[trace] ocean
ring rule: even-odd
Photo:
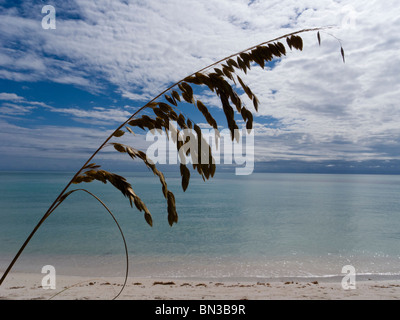
[[[105,202],[115,216],[123,231],[129,251],[129,275],[133,277],[175,278],[229,280],[265,280],[291,278],[314,278],[327,279],[343,276],[342,268],[347,265],[353,266],[357,275],[368,279],[387,278],[400,278],[400,175],[308,174],[254,173],[248,176],[236,176],[232,173],[217,172],[216,177],[205,182],[194,174],[186,192],[181,191],[180,176],[166,172],[168,187],[175,193],[179,222],[170,228],[167,219],[167,207],[158,178],[149,172],[123,173],[132,184],[135,191],[147,205],[153,216],[154,227],[147,226],[142,213],[129,206],[129,201],[110,185],[96,182],[74,186],[78,188],[86,188]],[[125,272],[125,253],[121,234],[111,217],[98,202],[84,192],[73,194],[45,221],[26,248],[11,272],[40,272],[44,265],[54,265],[58,274],[97,276],[123,276]],[[0,172],[0,271],[4,271],[28,235],[73,175],[72,173],[50,172]]]

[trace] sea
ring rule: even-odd
[[[287,279],[341,279],[351,267],[359,279],[400,279],[400,175],[254,173],[248,176],[236,176],[233,172],[217,172],[215,177],[205,182],[193,173],[187,192],[182,192],[180,176],[175,173],[165,173],[168,187],[175,195],[179,221],[171,227],[167,219],[167,206],[159,180],[150,172],[119,173],[127,178],[137,195],[145,202],[153,217],[153,227],[149,226],[140,212],[113,186],[99,182],[85,183],[71,187],[88,189],[106,204],[120,226],[128,248],[128,264],[122,235],[113,218],[98,201],[85,192],[74,192],[48,217],[35,234],[10,272],[41,273],[44,266],[53,265],[58,274],[86,276],[125,276],[128,267],[129,276],[155,278],[248,281],[269,281]],[[5,270],[25,240],[51,204],[73,176],[71,172],[0,172],[0,273]]]

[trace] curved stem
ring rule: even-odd
[[[76,173],[70,181],[55,200],[35,227],[31,233],[25,241],[8,267],[0,280],[0,286],[6,277],[21,254],[31,239],[39,228],[48,217],[56,208],[59,205],[57,204],[66,191],[70,186],[74,180],[100,151],[111,139],[117,131],[123,127],[150,104],[179,84],[183,82],[186,77],[173,84],[156,96],[150,101],[139,109],[133,114],[123,123],[117,128],[113,132],[100,146],[89,158],[85,163]],[[297,34],[320,30],[329,28],[333,28],[330,26],[325,27],[305,29],[291,33],[285,35],[259,44],[246,49],[231,55],[220,60],[210,65],[195,72],[188,76],[189,77],[202,72],[224,61],[229,59],[242,53],[253,49],[259,46],[267,44]]]
[[[114,300],[121,294],[125,287],[127,282],[129,271],[129,263],[128,250],[125,238],[122,230],[117,220],[113,214],[101,199],[100,200],[97,196],[85,189],[75,189],[68,194],[68,196],[73,193],[77,191],[83,191],[87,193],[96,199],[108,212],[109,213],[116,224],[119,230],[123,240],[125,252],[126,262],[126,269],[124,282],[122,287],[119,292],[113,299]],[[51,297],[50,299],[54,297],[67,289],[64,290]],[[62,203],[60,202],[59,202],[56,207],[60,204]]]

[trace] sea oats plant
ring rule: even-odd
[[[176,82],[139,109],[123,123],[105,140],[76,173],[54,201],[28,237],[4,273],[0,281],[0,286],[18,258],[37,230],[59,205],[73,193],[79,191],[87,192],[101,203],[112,216],[123,236],[120,226],[112,213],[100,199],[85,189],[78,189],[68,190],[72,185],[91,182],[95,180],[105,183],[110,183],[124,195],[129,200],[131,207],[135,206],[139,211],[144,213],[144,218],[151,227],[153,223],[151,214],[146,205],[134,191],[132,186],[125,177],[104,170],[92,160],[100,151],[109,146],[133,159],[139,159],[159,178],[162,189],[162,194],[167,202],[168,222],[171,226],[178,221],[174,194],[169,190],[163,173],[157,169],[155,164],[147,157],[146,153],[131,146],[116,142],[121,137],[126,134],[134,134],[132,128],[139,128],[143,130],[156,130],[171,133],[173,138],[180,135],[184,139],[174,139],[180,159],[181,186],[184,191],[188,188],[191,172],[185,163],[185,156],[191,157],[193,170],[198,172],[205,181],[214,176],[216,169],[215,162],[212,155],[211,148],[203,137],[199,126],[182,112],[179,107],[190,105],[198,110],[203,116],[206,122],[214,129],[218,140],[218,124],[207,106],[201,101],[195,98],[194,88],[209,90],[219,98],[231,135],[232,140],[238,139],[237,133],[239,128],[235,119],[235,115],[241,117],[245,124],[247,130],[251,131],[253,127],[253,112],[258,111],[259,101],[249,86],[244,83],[237,71],[246,73],[257,65],[264,69],[268,62],[286,55],[287,48],[299,50],[303,50],[303,40],[299,35],[308,32],[317,32],[317,40],[321,46],[320,31],[326,28],[314,28],[294,32],[249,48],[222,59]],[[239,94],[244,92],[251,101],[255,111],[252,111],[245,106]],[[194,140],[200,148],[186,148],[186,141]],[[152,115],[139,115],[144,110],[152,111]],[[128,263],[126,242],[123,237],[125,247],[127,266],[128,271]],[[344,62],[345,58],[342,46],[340,46],[341,54]],[[125,284],[127,278],[126,271]]]

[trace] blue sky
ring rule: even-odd
[[[256,141],[255,157],[258,163],[288,164],[298,161],[329,168],[341,163],[367,163],[366,168],[395,163],[400,157],[400,109],[398,103],[400,96],[400,34],[400,4],[396,1],[335,1],[331,0],[281,1],[208,0],[86,1],[0,1],[0,170],[75,170],[98,147],[111,131],[150,99],[174,82],[211,63],[240,50],[299,29],[333,25],[337,27],[322,33],[322,44],[319,48],[315,33],[304,34],[304,52],[291,52],[267,71],[254,68],[245,78],[262,103],[255,127]],[[44,5],[53,5],[56,10],[56,29],[43,29],[41,23],[44,16],[41,11]],[[218,101],[214,97],[208,96],[202,98],[224,124]],[[106,153],[99,156],[99,161],[122,163],[121,155]],[[139,148],[145,146],[142,135],[132,138],[131,144]],[[341,63],[340,44],[346,49],[346,64]]]

